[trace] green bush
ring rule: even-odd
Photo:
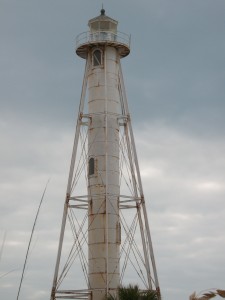
[[[141,291],[137,285],[130,285],[126,287],[119,287],[118,290],[118,294],[119,295],[115,296],[110,295],[106,297],[106,300],[160,300],[156,291],[152,290],[145,291]]]

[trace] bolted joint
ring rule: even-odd
[[[66,195],[66,204],[69,204],[70,196],[70,194],[68,192]]]
[[[82,111],[79,115],[79,120],[82,120],[83,116],[83,115]]]
[[[141,203],[144,204],[145,204],[145,202],[144,195],[141,195]]]

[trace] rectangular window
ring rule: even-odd
[[[94,67],[102,65],[102,51],[98,49],[97,49],[93,52],[93,56],[92,59],[93,65]]]
[[[93,157],[89,159],[89,176],[94,175],[95,171],[95,161]]]

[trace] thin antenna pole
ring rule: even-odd
[[[40,210],[45,194],[48,184],[50,180],[49,178],[48,180],[43,193],[40,201],[38,209],[36,215],[35,219],[31,233],[31,234],[27,250],[24,264],[21,277],[20,283],[18,291],[17,297],[16,299],[18,300],[19,298],[20,293],[23,280],[26,267],[28,256],[30,248],[31,243],[33,236],[34,231],[38,217]]]
[[[0,276],[0,279],[15,271],[20,270],[18,269],[15,269],[11,270],[5,273]]]
[[[4,248],[6,238],[7,234],[7,231],[4,232],[3,240],[0,252],[0,263],[1,261],[1,260]]]

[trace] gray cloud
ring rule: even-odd
[[[224,67],[225,40],[224,13],[225,5],[223,0],[175,1],[117,1],[103,3],[108,14],[119,21],[120,30],[132,34],[132,47],[130,56],[122,61],[127,91],[135,133],[154,246],[160,282],[164,299],[187,299],[191,292],[213,287],[224,288],[224,227],[225,165],[224,116],[225,112]],[[84,61],[74,55],[75,36],[87,29],[87,20],[98,14],[103,1],[44,1],[32,2],[24,0],[19,2],[3,0],[0,13],[1,46],[0,51],[0,75],[1,89],[0,130],[1,138],[0,157],[1,171],[0,194],[0,245],[6,230],[7,238],[0,263],[0,294],[5,299],[15,299],[27,245],[37,207],[46,182],[51,178],[36,229],[22,292],[21,299],[45,299],[49,297],[53,274],[65,192],[73,140],[74,128],[84,69]],[[9,275],[1,276],[13,270]]]

